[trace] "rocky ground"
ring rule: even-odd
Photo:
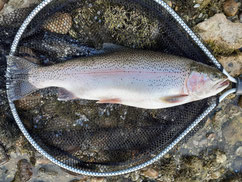
[[[98,178],[76,175],[63,170],[51,163],[35,151],[21,134],[14,121],[9,110],[6,99],[4,100],[5,93],[4,86],[0,86],[0,93],[0,182],[18,182],[22,181],[43,182],[61,181],[74,182],[78,182],[131,181],[159,181],[163,182],[208,181],[225,181],[238,182],[242,180],[242,97],[232,95],[227,98],[216,108],[216,112],[206,121],[205,126],[186,142],[177,147],[159,161],[144,169],[122,176],[106,178]],[[242,74],[242,7],[241,2],[234,0],[172,0],[174,1],[165,0],[169,5],[177,11],[190,26],[210,47],[218,59],[232,76],[238,76]],[[0,0],[0,13],[5,14],[19,7],[27,7],[36,1],[30,0]],[[83,34],[70,30],[62,29],[59,33],[63,33],[69,32],[73,37],[78,38]],[[76,19],[81,18],[87,21],[89,17],[80,16],[86,9],[74,11]],[[148,30],[154,30],[158,27],[155,22],[149,24]],[[149,46],[153,44],[153,40],[142,41],[142,38],[140,41]],[[45,27],[51,31],[55,23],[45,25]],[[142,37],[142,31],[136,29],[137,37]],[[68,24],[69,19],[69,15],[62,15]],[[81,26],[81,21],[75,20],[76,26]],[[123,42],[123,37],[120,38],[119,35],[114,33],[117,38]],[[113,16],[109,21],[113,21],[118,18]],[[142,17],[144,21],[149,22],[149,20]],[[136,44],[134,41],[128,44]],[[106,13],[106,18],[110,18]],[[148,34],[151,38],[153,34]]]

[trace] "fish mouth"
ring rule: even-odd
[[[227,79],[224,80],[218,83],[218,89],[222,88],[226,88],[230,83],[231,82]]]

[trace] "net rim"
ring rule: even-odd
[[[57,165],[72,172],[83,175],[92,176],[103,177],[120,175],[129,173],[143,168],[157,161],[161,158],[168,152],[188,134],[192,130],[216,107],[217,103],[216,101],[207,108],[189,127],[185,130],[168,146],[160,153],[150,160],[136,166],[127,169],[110,172],[94,172],[82,170],[77,169],[69,166],[57,160],[45,151],[35,142],[26,129],[23,124],[19,116],[15,105],[9,96],[9,85],[6,85],[7,91],[7,95],[11,111],[18,126],[26,138],[36,150],[52,162]],[[203,44],[199,39],[185,23],[174,10],[161,0],[152,0],[159,4],[169,12],[184,29],[189,35],[197,44],[218,68],[221,69],[222,67],[221,65],[211,53]],[[12,44],[9,56],[13,56],[15,54],[17,47],[22,35],[30,22],[43,8],[54,0],[44,0],[35,8],[25,20],[19,29],[16,35]],[[9,68],[7,68],[6,77],[10,76],[9,75]]]

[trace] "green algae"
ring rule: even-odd
[[[82,7],[72,11],[73,25],[69,33],[73,37],[89,44],[97,48],[101,48],[102,42],[112,42],[116,44],[123,45],[128,47],[137,48],[149,48],[153,46],[157,43],[157,39],[159,34],[159,23],[158,19],[148,15],[140,6],[136,5],[134,6],[117,3],[105,0],[99,0],[95,1],[85,1]]]
[[[103,43],[101,30],[103,25],[103,14],[105,6],[100,2],[98,1],[84,1],[81,8],[75,9],[72,11],[71,15],[73,19],[73,24],[71,29],[68,33],[74,38],[80,40],[84,43],[86,43],[97,48],[101,48],[102,43]],[[99,30],[98,32],[96,31]]]
[[[203,151],[197,156],[183,156],[179,159],[179,163],[174,159],[169,157],[168,161],[164,161],[162,164],[161,173],[162,174],[160,178],[161,181],[170,181],[189,182],[217,180],[227,173],[228,169],[226,169],[226,166],[227,162],[225,158],[225,160],[217,160],[226,154],[223,153],[223,152],[217,149],[214,149],[211,153],[207,153],[207,151]]]
[[[228,56],[232,54],[232,53],[236,51],[233,49],[229,49],[228,46],[225,45],[212,40],[208,40],[210,41],[206,41],[206,43],[208,46],[212,51],[215,56],[221,55]]]
[[[119,44],[124,45],[130,47],[141,48],[154,46],[156,43],[156,39],[158,35],[159,31],[159,23],[157,19],[154,19],[148,16],[147,14],[143,13],[141,7],[132,8],[121,5],[109,5],[104,14],[105,21],[104,25],[115,40]]]

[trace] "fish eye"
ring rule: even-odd
[[[214,73],[216,74],[211,74],[210,78],[213,80],[216,80],[220,78],[218,74]]]

